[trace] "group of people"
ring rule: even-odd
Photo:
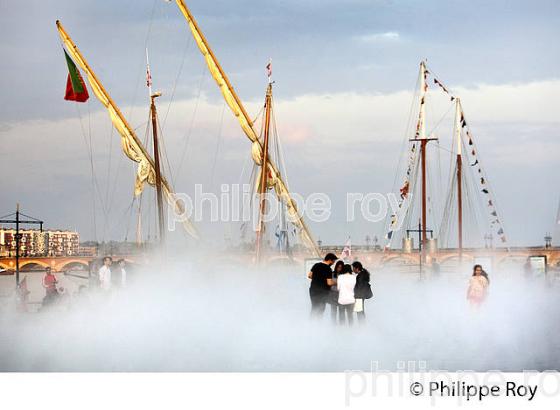
[[[117,269],[112,269],[113,261],[111,257],[107,256],[103,258],[103,264],[98,271],[99,288],[104,291],[108,291],[112,289],[113,284],[118,284],[118,286],[124,288],[127,282],[127,275],[125,263],[124,259],[120,259],[117,263],[118,265]],[[112,275],[114,270],[119,276]]]
[[[110,291],[115,284],[122,288],[126,286],[127,278],[126,265],[124,259],[119,259],[117,269],[112,268],[113,262],[111,257],[107,256],[103,258],[103,264],[97,272],[97,278],[93,278],[97,283],[100,289],[107,292]],[[59,285],[58,280],[50,267],[46,267],[42,281],[42,285],[45,290],[45,295],[42,301],[42,306],[47,307],[58,303],[66,293],[65,288]],[[82,292],[85,286],[80,286],[79,293]],[[115,271],[114,276],[112,271]]]
[[[308,277],[311,281],[309,289],[312,317],[319,318],[323,316],[327,305],[330,305],[331,319],[335,323],[352,325],[355,312],[359,321],[365,321],[365,300],[373,296],[370,281],[370,273],[364,268],[360,262],[356,261],[351,264],[346,264],[343,260],[339,260],[335,254],[329,252],[321,262],[314,264],[308,273]],[[490,281],[487,273],[479,263],[473,266],[473,272],[470,279],[466,297],[471,307],[475,309],[479,308],[487,298]]]
[[[351,264],[346,264],[343,260],[339,260],[335,254],[327,253],[322,262],[315,263],[307,275],[311,281],[309,292],[311,303],[311,316],[318,319],[323,316],[327,304],[331,305],[331,319],[336,323],[352,325],[355,312],[359,321],[363,322],[365,318],[365,309],[364,302],[373,296],[370,283],[370,273],[364,268],[360,262],[356,261]]]

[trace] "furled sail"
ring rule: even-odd
[[[262,162],[263,148],[253,127],[253,124],[224,72],[205,39],[196,22],[183,0],[175,0],[178,6],[186,19],[193,36],[201,52],[204,57],[209,70],[221,91],[224,98],[231,110],[238,120],[242,129],[252,143],[251,151],[253,159],[259,166]],[[281,176],[277,167],[270,161],[268,161],[269,178],[280,201],[286,205],[290,219],[298,228],[301,239],[305,246],[312,251],[315,255],[320,256],[320,252],[311,234],[302,217],[298,212],[296,203],[291,196],[286,185]]]
[[[115,128],[121,136],[121,142],[122,148],[126,156],[138,164],[135,187],[135,195],[139,195],[142,192],[145,182],[153,186],[155,185],[155,166],[153,160],[136,135],[133,129],[128,123],[114,102],[105,90],[81,53],[63,27],[59,20],[56,24],[61,38],[66,50],[73,60],[84,72],[92,90],[98,99],[107,109],[112,122]],[[185,214],[184,204],[177,200],[176,196],[167,180],[162,175],[162,187],[168,203],[181,221],[188,234],[195,238],[199,237],[196,229]]]

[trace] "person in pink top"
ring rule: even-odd
[[[477,264],[473,268],[473,274],[469,281],[469,286],[467,292],[467,299],[473,308],[477,308],[483,303],[487,296],[487,294],[489,283],[488,275],[483,271],[482,266]]]

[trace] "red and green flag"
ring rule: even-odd
[[[64,51],[65,57],[69,72],[67,80],[66,91],[64,99],[69,101],[84,102],[88,100],[89,96],[88,92],[79,70],[76,65],[67,53],[65,49]]]

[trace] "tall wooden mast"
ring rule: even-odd
[[[157,111],[154,99],[162,95],[158,92],[150,95],[151,103],[150,107],[153,135],[153,147],[154,165],[156,181],[156,191],[158,215],[159,239],[161,244],[163,244],[165,240],[165,229],[164,208],[161,173],[158,135],[157,116]]]
[[[426,154],[427,142],[438,139],[436,138],[427,138],[425,128],[425,100],[427,88],[426,78],[427,74],[426,66],[424,60],[420,64],[420,92],[419,96],[420,100],[419,115],[419,119],[416,138],[409,140],[412,141],[420,142],[421,168],[421,235],[421,244],[419,245],[422,249],[422,260],[425,256],[425,251],[427,244],[427,173]]]
[[[456,166],[457,186],[458,232],[458,244],[459,260],[462,260],[463,243],[462,208],[462,153],[461,130],[462,127],[461,122],[462,112],[460,98],[456,98],[456,106],[455,121],[454,134],[457,144]]]
[[[146,48],[146,61],[147,65],[146,76],[146,84],[148,88],[150,99],[150,110],[152,126],[153,144],[153,150],[156,194],[158,217],[159,240],[162,245],[165,241],[165,229],[164,208],[162,184],[162,177],[160,161],[160,155],[158,135],[157,112],[155,101],[156,98],[162,96],[161,92],[152,93],[152,80],[149,62],[148,50]]]
[[[100,102],[107,110],[113,124],[115,128],[121,136],[121,142],[123,151],[127,157],[139,165],[136,181],[135,191],[135,195],[139,195],[142,192],[143,186],[146,181],[151,184],[151,179],[150,175],[155,175],[155,163],[151,156],[143,145],[131,126],[125,118],[118,107],[107,92],[79,50],[61,24],[57,19],[56,25],[65,48],[72,58],[74,62],[84,70],[87,79],[95,95]],[[182,202],[177,200],[175,193],[165,176],[160,174],[161,187],[169,203],[173,208],[176,216],[180,219],[183,226],[189,235],[196,239],[198,238],[198,232],[186,214],[185,208]]]
[[[257,163],[261,161],[263,154],[263,146],[258,136],[253,127],[253,122],[248,115],[229,80],[205,38],[192,14],[187,7],[184,0],[175,0],[178,6],[185,18],[195,41],[205,60],[209,70],[220,90],[227,104],[237,119],[243,131],[250,140],[252,144],[252,148],[253,158]],[[274,182],[274,190],[280,200],[286,205],[288,214],[291,220],[296,227],[303,244],[316,256],[321,256],[321,251],[314,240],[309,229],[297,208],[297,204],[290,194],[287,185],[273,161],[269,160],[267,164],[269,173]]]
[[[264,131],[263,150],[259,188],[259,215],[256,236],[256,262],[259,263],[262,255],[262,240],[264,233],[264,215],[266,211],[266,196],[268,181],[268,160],[269,155],[268,150],[269,144],[270,122],[272,98],[272,83],[269,82],[266,93],[265,102],[265,120]]]

